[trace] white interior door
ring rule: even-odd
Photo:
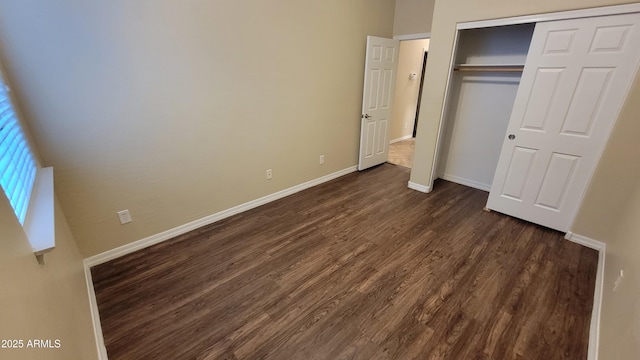
[[[574,216],[637,70],[640,57],[640,13],[538,23],[535,30],[489,196],[487,207],[491,209],[561,231],[567,231]]]
[[[398,57],[399,40],[368,36],[367,41],[362,112],[359,161],[358,169],[362,170],[386,162],[388,155],[389,135],[389,127]]]

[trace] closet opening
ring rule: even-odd
[[[518,89],[522,73],[535,27],[534,23],[483,28],[459,30],[457,44],[454,57],[454,65],[448,95],[441,142],[438,151],[436,170],[436,177],[486,191],[490,190]]]

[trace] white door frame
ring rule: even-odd
[[[590,17],[634,13],[640,13],[640,3],[619,5],[585,9],[531,15],[489,20],[467,22],[457,23],[456,29],[450,61],[447,82],[444,95],[444,102],[441,113],[438,128],[436,143],[436,149],[432,163],[432,167],[429,181],[427,189],[432,190],[434,182],[437,177],[438,162],[442,154],[442,146],[450,97],[450,90],[453,77],[453,72],[455,65],[455,60],[460,33],[463,30],[512,25],[559,20],[574,19]],[[586,187],[579,198],[577,210],[580,208],[587,190],[591,181],[592,174],[591,174]],[[577,211],[572,216],[569,229],[572,229]],[[599,164],[603,151],[596,157]]]

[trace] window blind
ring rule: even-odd
[[[34,183],[37,169],[37,165],[31,152],[29,145],[14,111],[9,94],[9,90],[3,81],[0,85],[0,184],[10,202],[13,209],[21,224],[24,224],[30,197]]]

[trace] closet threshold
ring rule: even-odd
[[[456,64],[453,71],[476,72],[522,72],[524,68],[524,65],[498,64]]]

